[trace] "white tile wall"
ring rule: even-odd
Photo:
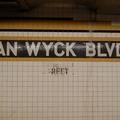
[[[120,73],[120,62],[108,62],[110,63],[104,62],[0,62],[0,120],[119,120],[120,118],[120,114],[119,116],[120,110],[120,79],[119,81]],[[60,68],[68,68],[68,74],[56,74],[52,75],[51,70],[56,64]]]

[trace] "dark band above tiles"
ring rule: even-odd
[[[1,32],[84,32],[84,33],[88,32],[101,33],[120,33],[120,31],[116,30],[118,31],[114,30],[115,31],[111,30],[96,30],[90,31],[92,30],[88,31],[90,30],[49,30],[35,29],[0,29]]]

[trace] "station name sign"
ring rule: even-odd
[[[17,58],[120,58],[120,41],[56,41],[50,41],[42,40],[44,41],[26,40],[18,40],[20,41],[12,40],[1,40],[0,43],[0,58],[4,57]]]

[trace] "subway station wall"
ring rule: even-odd
[[[54,20],[52,21],[44,20],[0,20],[0,119],[3,120],[109,120],[120,120],[120,93],[120,82],[119,78],[120,66],[120,27],[109,22],[74,21]]]

